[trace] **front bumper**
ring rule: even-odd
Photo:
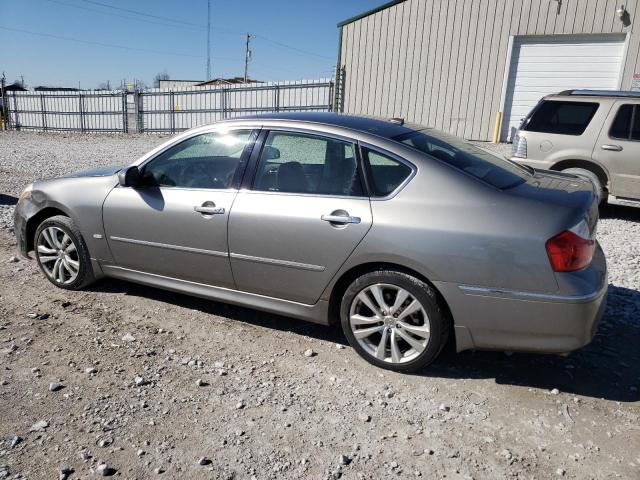
[[[26,257],[28,256],[27,225],[27,218],[25,210],[25,206],[26,202],[22,201],[17,204],[14,210],[14,230],[16,237],[18,247],[20,254]]]
[[[565,353],[581,348],[592,341],[605,308],[608,284],[605,257],[599,245],[591,265],[582,271],[571,275],[575,290],[568,294],[553,294],[526,292],[462,285],[436,284],[447,301],[452,313],[455,324],[457,350],[476,349],[520,351],[546,353]]]

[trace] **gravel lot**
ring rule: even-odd
[[[49,285],[31,260],[10,261],[15,252],[11,215],[16,195],[33,179],[55,176],[90,167],[128,163],[163,140],[156,136],[105,136],[1,132],[0,137],[0,478],[92,478],[106,474],[124,478],[372,478],[640,478],[640,209],[606,208],[597,233],[608,258],[610,271],[609,304],[594,343],[566,357],[478,352],[449,355],[418,375],[400,375],[376,369],[359,358],[337,330],[118,281],[104,280],[83,292],[66,292]]]

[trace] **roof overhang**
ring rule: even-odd
[[[337,24],[338,27],[342,27],[348,24],[356,21],[398,4],[403,2],[407,0],[393,0],[384,4],[355,16],[347,19]]]

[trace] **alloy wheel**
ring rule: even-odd
[[[56,283],[63,284],[69,284],[75,281],[78,275],[80,268],[80,262],[77,247],[70,235],[60,228],[54,226],[50,226],[42,230],[38,238],[36,252],[41,266],[46,275]]]
[[[429,319],[423,306],[410,292],[396,285],[378,283],[366,287],[357,294],[351,304],[349,314],[349,324],[354,336],[362,348],[370,355],[379,360],[395,364],[405,363],[415,359],[424,351],[429,342],[431,329]]]

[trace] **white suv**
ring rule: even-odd
[[[602,199],[608,203],[640,207],[640,92],[583,90],[571,90],[544,97],[523,121],[513,140],[512,160],[535,168],[562,171],[585,176],[591,179]]]

